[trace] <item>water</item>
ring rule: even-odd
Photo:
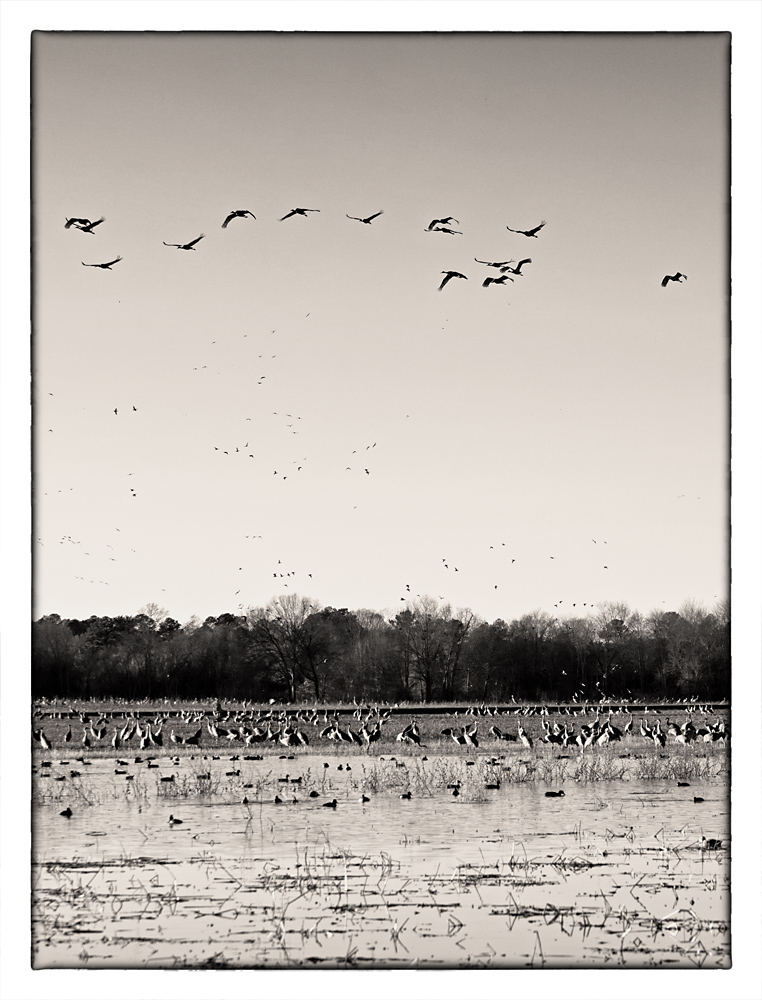
[[[674,780],[564,781],[562,786],[538,781],[505,781],[531,763],[514,754],[493,765],[483,756],[470,768],[462,756],[438,755],[392,759],[299,755],[289,761],[270,756],[261,761],[161,758],[156,769],[132,763],[118,776],[113,759],[94,759],[91,765],[53,763],[50,777],[36,780],[46,800],[34,807],[33,942],[35,967],[149,968],[210,966],[231,968],[336,966],[419,967],[726,967],[730,966],[728,797],[726,779],[712,775],[678,788]],[[703,849],[701,836],[722,841],[720,849]],[[563,798],[547,798],[544,792],[563,787]],[[302,776],[301,786],[277,780]],[[458,798],[445,786],[460,782]],[[58,815],[68,802],[72,819]],[[485,789],[503,775],[500,789]],[[171,827],[170,813],[183,822]],[[336,810],[322,805],[336,798]],[[72,767],[83,776],[69,779]]]

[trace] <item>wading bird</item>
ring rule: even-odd
[[[438,289],[440,292],[451,278],[456,278],[464,279],[468,280],[466,276],[458,272],[452,271],[442,271],[441,273],[445,275]]]
[[[349,216],[347,213],[347,218],[355,220],[365,224],[371,224],[374,219],[383,214],[383,210],[382,210],[366,218],[355,217]]]
[[[221,228],[227,228],[228,224],[235,218],[242,218],[248,216],[256,220],[256,216],[248,210],[233,210],[227,217],[222,224]]]
[[[506,226],[509,231],[523,235],[527,237],[532,237],[537,238],[537,234],[540,229],[544,227],[546,223],[543,219],[540,224],[536,227],[530,230],[526,231],[516,230]]]
[[[319,212],[320,210],[301,208],[296,208],[292,210],[278,221],[283,221],[292,216],[296,215],[300,215],[306,217],[306,212]]]
[[[670,281],[674,281],[681,284],[683,278],[687,280],[687,275],[678,272],[673,275],[665,275],[661,282],[661,287],[666,287]]]
[[[82,262],[83,266],[98,267],[104,269],[111,269],[112,265],[122,260],[122,256],[120,256],[110,262],[104,263],[87,264],[84,262]]]
[[[163,241],[164,245],[184,250],[195,250],[195,244],[205,237],[204,236],[203,232],[199,237],[192,241],[188,243],[183,245],[177,244],[169,244]]]

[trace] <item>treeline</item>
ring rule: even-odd
[[[508,623],[499,619],[489,625],[468,609],[454,610],[427,597],[409,601],[405,610],[388,619],[375,611],[325,608],[305,597],[288,595],[241,615],[226,614],[180,624],[155,605],[148,605],[135,615],[66,620],[53,613],[33,622],[32,681],[34,697],[216,698],[305,701],[479,701],[599,699],[603,695],[616,699],[696,696],[709,701],[730,695],[730,622],[727,601],[709,611],[694,602],[685,602],[677,612],[655,612],[645,616],[621,603],[598,603],[595,617],[559,619],[538,610]]]

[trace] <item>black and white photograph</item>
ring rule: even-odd
[[[27,85],[28,198],[15,197],[30,238],[13,347],[27,368],[24,409],[9,422],[28,468],[20,522],[3,524],[28,563],[16,616],[26,651],[3,659],[3,764],[27,772],[17,794],[26,841],[3,842],[4,866],[19,864],[22,892],[19,996],[101,996],[165,995],[389,995],[399,971],[404,995],[556,995],[584,973],[584,996],[671,995],[752,997],[758,988],[742,971],[755,961],[759,860],[740,853],[759,840],[759,637],[738,639],[736,616],[759,623],[759,565],[743,563],[758,556],[758,506],[747,535],[733,504],[755,494],[742,436],[759,412],[759,326],[735,296],[743,279],[759,287],[759,192],[735,229],[742,193],[742,77],[758,5],[645,4],[632,24],[607,23],[600,5],[568,4],[580,14],[511,24],[511,4],[482,4],[475,23],[443,22],[427,3],[359,25],[356,5],[222,5],[236,16],[201,25],[191,4],[133,5],[125,18],[33,15],[16,32]],[[459,975],[489,971],[491,986]],[[750,375],[757,399],[745,410]]]

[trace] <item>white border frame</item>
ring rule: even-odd
[[[501,995],[639,1000],[644,996],[713,1000],[718,993],[734,1000],[757,1000],[762,994],[760,824],[760,626],[762,549],[760,542],[762,423],[759,277],[762,272],[760,192],[762,4],[757,0],[643,0],[612,2],[569,0],[438,2],[257,2],[136,0],[101,3],[61,0],[0,0],[0,175],[3,225],[0,234],[0,420],[2,577],[0,581],[2,672],[0,676],[1,847],[0,880],[0,994],[13,1000],[116,1000],[148,997],[277,996],[387,997],[391,989],[399,996],[433,997]],[[589,970],[571,971],[391,972],[161,972],[30,969],[30,777],[27,765],[31,599],[29,316],[29,79],[31,30],[181,30],[478,31],[732,31],[733,338],[732,511],[733,702],[734,706],[732,825],[733,847],[733,969],[715,972]],[[743,728],[745,704],[753,707],[747,733]]]

